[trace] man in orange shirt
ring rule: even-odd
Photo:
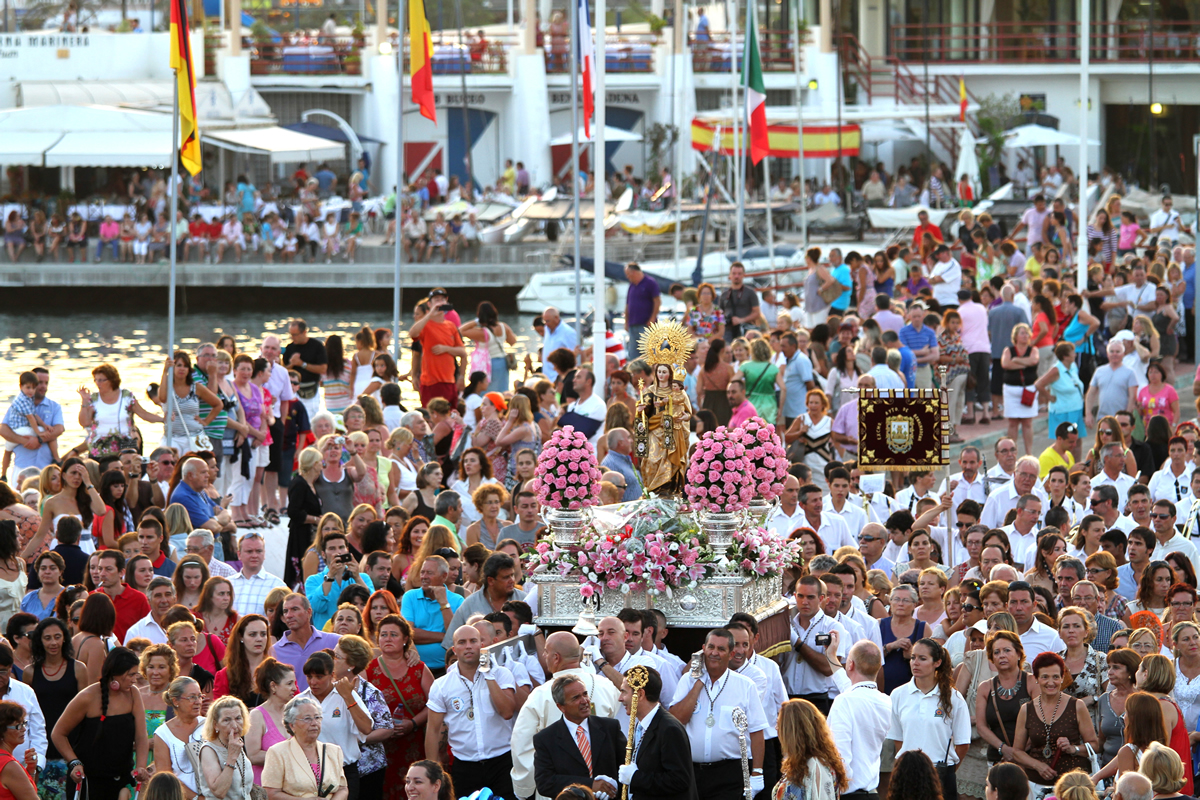
[[[912,244],[913,251],[919,253],[921,250],[921,242],[925,233],[929,232],[936,242],[941,243],[945,240],[939,227],[930,223],[929,217],[927,212],[923,210],[918,213],[919,225],[915,228]]]
[[[446,314],[454,308],[441,296],[430,299],[430,308],[409,331],[410,338],[421,345],[421,367],[419,379],[419,392],[422,405],[427,405],[432,398],[443,397],[454,407],[457,402],[457,385],[456,380],[457,358],[467,358],[467,351],[456,325],[446,319]]]

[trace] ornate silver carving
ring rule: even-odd
[[[747,742],[748,720],[746,713],[739,705],[732,709],[732,720],[738,735],[743,779],[743,792],[746,800],[753,800]]]
[[[556,545],[563,546],[576,543],[583,529],[589,524],[590,515],[588,510],[549,509],[543,509],[542,516],[543,522],[550,528]]]

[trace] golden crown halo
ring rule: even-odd
[[[655,366],[664,364],[672,367],[675,378],[682,381],[683,365],[694,349],[694,337],[687,329],[677,322],[659,323],[654,321],[643,333],[638,344],[642,355],[650,365]]]

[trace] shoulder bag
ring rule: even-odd
[[[996,678],[992,678],[992,688],[990,694],[993,707],[996,713],[1002,740],[1005,745],[1012,747],[1012,743],[1003,722],[996,698]],[[1002,748],[998,748],[1001,752],[1001,756],[999,760],[1002,762],[1005,760],[1002,753]]]

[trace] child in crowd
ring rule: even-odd
[[[340,248],[340,239],[336,214],[333,212],[328,212],[325,218],[321,233],[322,248],[325,253],[325,264],[332,264],[332,259],[338,252]]]
[[[1134,213],[1127,211],[1122,211],[1118,242],[1118,255],[1122,256],[1133,253],[1144,237]]]
[[[19,393],[12,402],[11,410],[25,418],[27,425],[14,428],[13,433],[19,436],[37,436],[43,431],[49,432],[49,428],[36,413],[33,399],[38,383],[38,376],[35,372],[27,371],[19,375]],[[0,475],[7,474],[13,452],[20,444],[5,440],[4,447],[3,463],[0,467]],[[50,440],[49,446],[52,460],[58,462],[57,440]]]
[[[120,251],[120,260],[122,263],[134,261],[133,245],[136,238],[136,232],[134,220],[129,214],[123,216],[120,225],[120,243],[119,247]]]
[[[284,259],[284,263],[294,263],[296,258],[298,247],[298,238],[294,228],[288,228],[285,233],[285,240],[283,248]]]
[[[358,242],[361,237],[365,234],[365,228],[359,211],[351,211],[345,230],[344,239],[347,250],[347,257],[348,263],[353,264]]]
[[[427,256],[431,261],[435,251],[440,250],[444,263],[448,256],[447,247],[449,232],[449,227],[443,213],[438,211],[435,220],[429,227],[429,242]]]

